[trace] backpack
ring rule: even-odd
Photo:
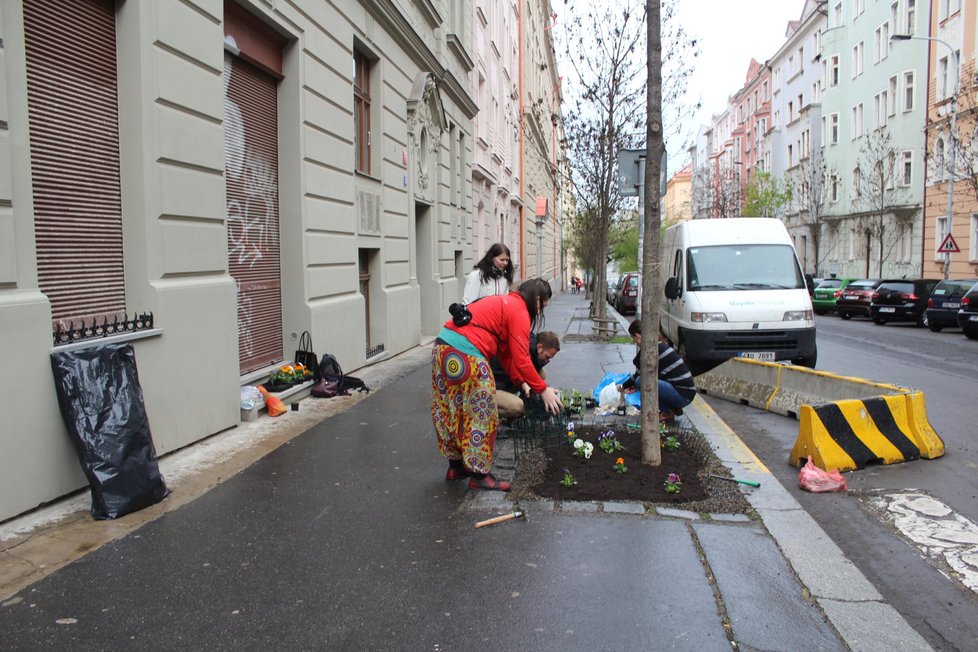
[[[349,395],[349,390],[353,390],[370,393],[370,389],[365,385],[364,381],[356,377],[345,375],[337,359],[331,354],[324,354],[320,360],[316,372],[317,382],[310,390],[312,396],[319,398],[329,398],[340,395]]]

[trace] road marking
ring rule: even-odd
[[[940,501],[921,492],[911,491],[870,496],[867,501],[891,524],[921,551],[928,560],[938,562],[939,567],[944,564],[951,569],[953,576],[974,592],[978,593],[978,525],[957,514],[949,507]]]

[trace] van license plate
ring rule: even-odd
[[[893,313],[895,312],[895,308],[891,307],[882,307],[878,310],[882,313]]]
[[[775,361],[775,352],[740,352],[740,357],[757,360],[766,361]]]

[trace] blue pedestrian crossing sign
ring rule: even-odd
[[[948,233],[936,253],[960,253],[960,249],[957,244],[952,235]]]

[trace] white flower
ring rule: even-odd
[[[585,447],[584,448],[584,453],[585,459],[589,459],[593,451],[593,445],[590,443],[586,443]]]
[[[585,443],[584,441],[579,438],[575,440],[573,445],[575,449],[579,449],[586,444]]]

